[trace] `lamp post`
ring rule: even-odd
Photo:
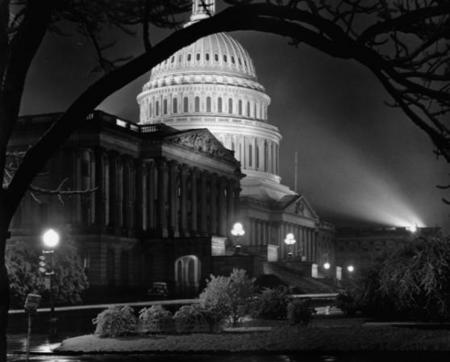
[[[53,276],[55,275],[54,266],[54,256],[55,248],[59,245],[60,237],[59,233],[53,229],[47,229],[42,235],[42,240],[44,247],[43,254],[48,254],[50,258],[50,268],[44,273],[49,279],[49,288],[50,310],[50,325],[49,332],[50,336],[56,336],[56,322],[54,306],[54,299]]]
[[[245,231],[242,224],[240,222],[236,222],[233,226],[231,233],[236,240],[235,243],[235,254],[239,254],[240,249],[241,251],[240,239],[244,234],[245,236]]]
[[[288,247],[288,256],[289,258],[292,257],[293,253],[292,250],[293,246],[296,242],[296,240],[293,233],[288,233],[286,236],[285,240],[284,238],[284,242]]]

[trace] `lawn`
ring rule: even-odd
[[[273,323],[271,330],[244,332],[240,330],[233,333],[225,332],[215,334],[201,333],[177,335],[162,335],[134,336],[118,338],[100,338],[94,335],[85,335],[65,340],[56,351],[67,353],[134,352],[252,352],[325,351],[450,351],[450,331],[444,330],[425,330],[410,328],[364,326],[360,320],[355,320],[340,318],[322,321],[314,321],[309,327],[300,327],[290,326],[285,322]]]

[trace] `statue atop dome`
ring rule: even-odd
[[[214,15],[215,11],[215,0],[193,0],[192,7],[192,14],[190,18],[190,23],[198,21]]]

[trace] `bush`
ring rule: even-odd
[[[37,293],[42,295],[44,300],[40,304],[48,303],[49,293],[45,288],[44,277],[39,271],[39,258],[41,251],[37,243],[32,243],[19,241],[7,242],[5,261],[11,288],[11,305],[17,307],[22,307],[28,293]],[[55,273],[53,277],[53,293],[56,304],[75,304],[81,302],[82,293],[87,289],[88,283],[81,258],[80,258],[74,241],[67,234],[67,237],[55,253],[54,257]]]
[[[186,333],[207,331],[209,327],[208,318],[205,310],[201,306],[196,304],[182,306],[176,313],[173,318],[174,319],[176,331],[179,333]]]
[[[351,297],[354,302],[354,309],[362,311],[365,315],[379,319],[428,320],[440,321],[445,320],[450,320],[450,242],[449,238],[443,238],[437,235],[429,236],[405,243],[397,249],[376,261],[372,267],[361,273],[361,277],[346,286],[345,294],[350,298],[346,301],[351,310],[352,306]]]
[[[286,319],[286,310],[288,302],[288,289],[285,287],[279,287],[275,289],[266,289],[258,296],[258,300],[256,308],[256,316],[259,317],[269,319]]]
[[[350,292],[343,292],[339,293],[336,298],[336,307],[340,309],[348,316],[354,316],[358,310],[358,306],[354,296],[349,293]]]
[[[297,324],[305,326],[308,325],[312,317],[314,310],[311,305],[311,301],[308,299],[301,300],[295,300],[288,303],[287,308],[287,317],[289,324],[293,325],[297,325]]]
[[[220,276],[216,277],[212,275],[200,297],[200,304],[207,314],[211,328],[215,329],[230,316],[233,326],[237,324],[242,316],[249,312],[254,292],[254,280],[249,278],[246,274],[245,270],[234,269],[229,277]]]
[[[172,332],[174,329],[174,323],[173,318],[171,312],[165,309],[160,305],[154,305],[149,308],[144,308],[140,310],[139,315],[139,319],[141,323],[141,327],[143,332],[155,333],[164,332]]]
[[[96,328],[94,334],[95,334],[101,337],[114,337],[132,334],[136,332],[137,320],[133,310],[130,306],[113,306],[115,307],[110,307],[99,314],[92,321]]]

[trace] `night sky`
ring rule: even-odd
[[[282,182],[292,187],[294,183],[294,153],[298,151],[300,189],[322,217],[339,225],[376,224],[391,226],[407,226],[413,224],[420,226],[443,226],[449,232],[450,206],[445,206],[440,199],[446,194],[434,186],[448,182],[448,165],[443,161],[436,160],[431,143],[425,134],[413,125],[402,112],[384,105],[389,97],[369,71],[353,62],[336,60],[305,46],[297,48],[288,45],[288,39],[256,32],[241,32],[232,34],[249,52],[255,64],[259,80],[265,87],[272,101],[269,111],[269,121],[279,127],[283,137],[281,148],[281,170]],[[50,34],[46,39],[29,74],[21,114],[30,114],[63,111],[86,86],[97,78],[91,71],[96,61],[89,41],[76,36],[61,37]],[[106,100],[100,108],[105,111],[133,121],[138,121],[138,107],[135,99],[149,76],[145,75]],[[137,39],[127,37],[125,42],[120,40],[114,52],[121,55],[139,54],[141,46]],[[160,37],[163,32],[155,31],[154,38]]]

